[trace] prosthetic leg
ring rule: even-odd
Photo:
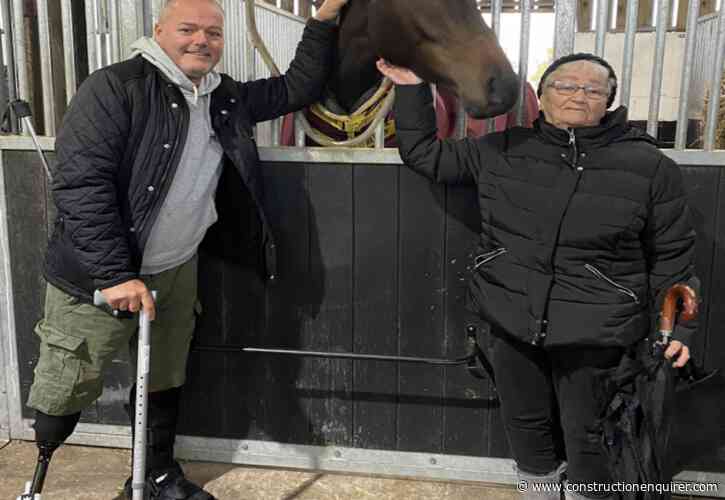
[[[38,460],[32,482],[26,485],[26,491],[20,496],[18,500],[39,500],[43,487],[48,468],[54,452],[73,432],[80,418],[80,413],[64,416],[51,416],[36,410],[36,418],[34,426],[36,437],[36,443],[39,450]]]

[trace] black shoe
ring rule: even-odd
[[[214,497],[197,485],[187,480],[179,464],[176,461],[173,466],[168,468],[154,470],[149,473],[144,488],[143,500],[216,500]],[[124,487],[124,491],[127,499],[132,500],[132,478],[128,478]]]

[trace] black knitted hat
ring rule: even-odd
[[[587,53],[575,53],[560,58],[554,61],[546,70],[543,74],[539,82],[537,93],[539,99],[543,92],[543,86],[549,75],[562,65],[573,62],[582,60],[589,61],[600,65],[608,70],[608,77],[613,83],[607,103],[607,107],[610,107],[616,97],[617,87],[617,77],[613,68],[603,59],[593,54]]]

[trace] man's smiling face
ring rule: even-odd
[[[176,0],[166,5],[154,30],[155,40],[174,62],[197,86],[203,77],[211,71],[219,61],[222,55],[224,46],[224,17],[223,12],[215,0]]]

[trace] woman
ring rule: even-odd
[[[523,498],[560,498],[556,489],[565,470],[568,481],[566,498],[617,498],[606,486],[612,483],[595,425],[602,405],[594,397],[598,377],[617,366],[626,348],[647,336],[658,299],[671,284],[693,280],[694,234],[690,221],[679,167],[659,151],[653,138],[628,124],[626,107],[607,112],[616,95],[617,77],[608,62],[590,54],[574,54],[555,61],[542,76],[538,92],[542,112],[533,129],[517,128],[473,140],[437,141],[431,91],[413,72],[378,61],[379,70],[397,84],[395,110],[400,153],[406,165],[437,183],[477,185],[482,230],[470,284],[471,307],[491,324],[493,336],[491,353],[505,426],[522,485],[528,485]],[[689,360],[689,331],[678,327],[666,355],[679,368]],[[540,491],[539,485],[549,485],[552,491]]]

